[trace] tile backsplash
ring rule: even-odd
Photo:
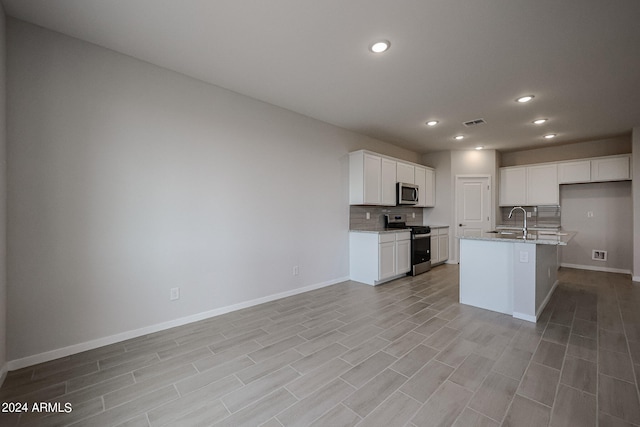
[[[561,206],[524,206],[524,209],[532,215],[526,219],[529,227],[545,227],[556,227],[561,225]],[[511,207],[501,207],[500,211],[502,219],[500,223],[502,225],[522,227],[522,211],[519,210],[515,211],[513,216],[510,220],[508,217]]]
[[[349,223],[350,229],[354,230],[379,229],[385,227],[384,218],[384,214],[405,214],[407,225],[423,225],[423,208],[407,207],[400,206],[396,207],[368,206],[356,206],[352,205],[350,208],[350,219]],[[370,219],[366,219],[366,212],[370,213]],[[415,219],[411,216],[415,213]]]

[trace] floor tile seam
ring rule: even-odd
[[[368,416],[374,412],[392,397],[396,392],[400,393],[409,398],[415,401],[421,405],[423,404],[400,390],[409,380],[406,376],[390,368],[384,368],[386,369],[390,369],[407,379],[401,384],[392,392],[381,402],[368,412],[364,417],[359,415],[345,404],[344,405],[344,401],[348,399],[351,395],[348,397],[346,397],[339,403],[342,404],[353,412],[360,417],[361,421],[358,422],[358,424]],[[361,387],[356,389],[352,394],[353,395],[368,383],[368,382]],[[414,414],[418,412],[419,409],[414,412]],[[371,382],[375,377],[370,380]]]
[[[110,366],[106,367],[102,367],[99,362],[99,368],[98,373],[107,371],[113,369],[130,362],[136,361],[139,359],[143,359],[155,355],[159,362],[161,361],[158,352],[151,352],[147,353],[144,353],[135,357],[131,359],[127,359],[120,363]],[[88,376],[95,373],[89,373]],[[149,366],[146,365],[142,367]],[[123,355],[127,353],[123,353]],[[140,368],[135,368],[138,369]]]
[[[530,367],[533,362],[533,358],[537,351],[542,341],[542,337],[548,326],[549,322],[547,322],[543,331],[542,332],[535,348],[519,381],[514,394],[506,410],[502,420],[501,420],[500,424],[504,423],[504,421],[509,413],[511,409],[516,396],[521,388],[523,382]],[[536,403],[543,404],[534,399],[521,394],[519,396],[528,399]],[[515,341],[515,335],[513,339]],[[549,406],[542,404],[545,406]],[[550,409],[551,412],[551,406]]]
[[[351,395],[357,391],[357,388],[352,385],[345,380],[340,377],[338,377],[324,384],[317,389],[303,398],[299,398],[291,391],[285,387],[281,387],[284,389],[294,397],[297,400],[287,407],[271,417],[277,419],[280,424],[285,425],[277,416],[280,415],[297,404],[303,401],[325,387],[333,381],[337,379],[342,381],[355,389],[352,392],[331,408],[323,413],[320,417],[322,416],[351,396]],[[312,422],[318,419],[316,417]]]
[[[554,412],[556,408],[556,404],[558,403],[558,397],[561,384],[564,385],[562,382],[562,379],[566,363],[566,359],[568,348],[568,340],[566,346],[565,346],[562,364],[559,374],[558,381],[554,395],[550,415],[550,424],[553,417]],[[572,324],[569,331],[569,337],[574,326],[575,322],[575,309],[574,311],[574,315],[572,320]],[[596,425],[598,424],[597,417],[598,409],[596,404]],[[596,334],[596,345],[598,345],[598,334]],[[596,383],[596,396],[597,394],[598,388]]]
[[[564,387],[570,388],[579,392],[584,393],[591,396],[595,397],[597,400],[597,387],[596,389],[596,393],[592,393],[588,391],[584,390],[569,384],[562,382],[562,378],[560,378],[559,385],[566,386]],[[555,398],[554,401],[555,403]]]
[[[179,364],[169,363],[172,367],[160,371],[155,373],[149,377],[142,379],[137,378],[135,373],[140,370],[147,368],[154,365],[149,365],[135,370],[131,372],[132,375],[136,384],[145,382],[153,379],[159,376],[178,369],[181,366],[187,366],[191,365],[195,369],[197,373],[201,373],[194,364],[199,361],[207,358],[212,356],[212,353],[199,358],[191,361],[187,363],[177,363]],[[160,363],[164,363],[169,361],[170,359],[160,360],[159,364]]]
[[[99,412],[92,414],[88,415],[84,417],[74,421],[70,424],[64,424],[64,426],[67,426],[80,425],[79,423],[92,417],[97,416],[107,411],[104,399],[104,396],[100,396],[101,401],[102,405],[102,410]],[[20,425],[20,423],[17,424]]]
[[[363,417],[362,417],[350,408],[343,403],[346,398],[327,410],[317,417],[311,420],[310,420],[308,425],[311,425],[317,421],[330,412],[335,408],[338,406],[342,405],[354,414],[360,419],[357,424],[359,424],[363,419]],[[282,421],[281,424],[283,424]]]
[[[638,400],[636,401],[640,402],[640,388],[638,382],[637,384],[638,378],[635,366],[632,355],[627,332],[627,326],[623,318],[619,300],[617,300],[618,304],[618,307],[622,321],[623,332],[627,346],[627,353],[630,359],[631,363],[631,367],[635,384],[636,395]],[[616,294],[617,296],[617,291]]]
[[[227,334],[221,331],[220,333],[225,339],[220,342],[227,340],[233,339],[249,333],[252,332],[259,330],[260,330],[266,334],[269,333],[261,328],[255,328],[257,329],[250,330],[244,333],[234,336],[228,336],[229,333],[234,331],[227,331]]]
[[[640,424],[637,424],[619,417],[603,410],[601,412],[607,415],[616,420],[620,420],[623,423],[630,424],[628,425],[635,426],[640,426]],[[600,413],[599,411],[598,414]]]
[[[213,356],[221,355],[222,354],[227,351],[229,351],[233,349],[242,345],[253,343],[261,347],[261,349],[265,347],[253,339],[250,340],[233,346],[223,350],[217,353],[211,348],[211,345],[207,346],[207,348],[211,351]]]

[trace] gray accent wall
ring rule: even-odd
[[[21,365],[99,345],[139,331],[281,294],[330,284],[349,277],[348,152],[365,149],[413,162],[420,160],[418,154],[270,105],[100,47],[16,20],[8,19],[8,224],[8,317],[9,361]],[[169,301],[172,287],[180,287],[180,300]],[[299,276],[292,275],[292,266],[299,266]]]
[[[562,264],[583,266],[607,270],[631,273],[633,266],[633,207],[631,187],[631,181],[560,185],[560,201],[562,208],[562,215],[561,220],[563,229],[578,232],[566,247],[561,247],[560,258]],[[593,249],[607,251],[607,261],[592,260],[592,253]],[[589,217],[587,212],[592,212],[593,216]]]

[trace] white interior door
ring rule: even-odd
[[[483,231],[490,231],[491,227],[491,197],[490,176],[469,177],[463,176],[456,176],[456,183],[455,193],[456,203],[456,236],[481,236]],[[459,245],[456,238],[456,259],[459,260]]]

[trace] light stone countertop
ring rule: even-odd
[[[349,232],[363,233],[384,234],[389,233],[406,232],[410,231],[410,228],[398,229],[375,228],[374,228],[370,229],[350,229]]]
[[[512,234],[504,234],[512,232],[502,231],[504,232],[483,232],[482,236],[460,236],[459,239],[465,239],[491,241],[497,241],[515,243],[544,244],[545,245],[559,245],[563,246],[567,245],[572,238],[576,235],[576,233],[567,231],[553,232],[529,231],[525,240],[522,235],[522,231],[513,231]]]

